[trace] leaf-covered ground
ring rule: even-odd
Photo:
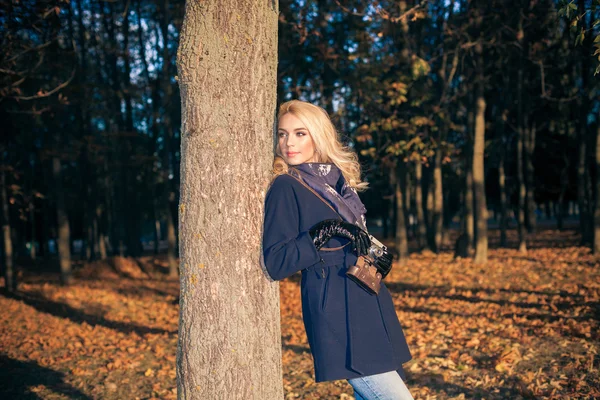
[[[577,246],[578,236],[572,232],[545,231],[536,235],[528,254],[523,255],[512,249],[491,249],[486,267],[475,266],[470,260],[452,260],[452,253],[412,255],[407,266],[395,268],[387,280],[414,359],[405,365],[408,377],[407,384],[416,399],[600,399],[600,266],[587,248]],[[160,276],[162,259],[141,258],[138,265],[122,259],[112,266],[97,264],[84,266],[74,286],[62,288],[54,274],[26,274],[20,293],[14,296],[0,295],[0,397],[10,399],[171,399],[175,398],[175,358],[178,315],[178,282],[166,280]],[[352,399],[352,390],[345,381],[314,384],[312,362],[301,320],[298,276],[281,283],[284,384],[287,398],[312,399]]]

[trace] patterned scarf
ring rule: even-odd
[[[289,168],[290,173],[301,179],[327,201],[332,205],[332,206],[344,220],[358,226],[363,230],[367,231],[365,214],[366,210],[355,189],[349,186],[339,168],[334,163],[303,163]]]

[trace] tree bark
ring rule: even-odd
[[[181,188],[179,211],[181,290],[177,366],[178,399],[283,399],[278,284],[270,282],[259,266],[260,245],[264,201],[273,157],[274,111],[276,98],[277,38],[278,6],[276,1],[260,2],[245,0],[210,0],[202,2],[187,1],[178,54],[178,77],[182,101]]]
[[[69,223],[64,196],[62,181],[61,162],[57,156],[52,159],[53,165],[53,169],[55,196],[58,228],[58,247],[60,270],[61,284],[66,285],[71,284],[73,279],[72,274],[70,240],[70,230]]]

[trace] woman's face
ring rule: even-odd
[[[278,143],[281,154],[285,161],[289,165],[298,165],[307,162],[316,162],[316,157],[315,148],[312,137],[309,132],[300,119],[290,113],[286,113],[278,120]]]

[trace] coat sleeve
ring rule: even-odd
[[[290,182],[279,176],[272,185],[265,199],[265,212],[263,236],[263,253],[266,270],[274,280],[283,279],[301,270],[320,262],[320,257],[307,230],[300,233],[299,205],[293,188]]]

